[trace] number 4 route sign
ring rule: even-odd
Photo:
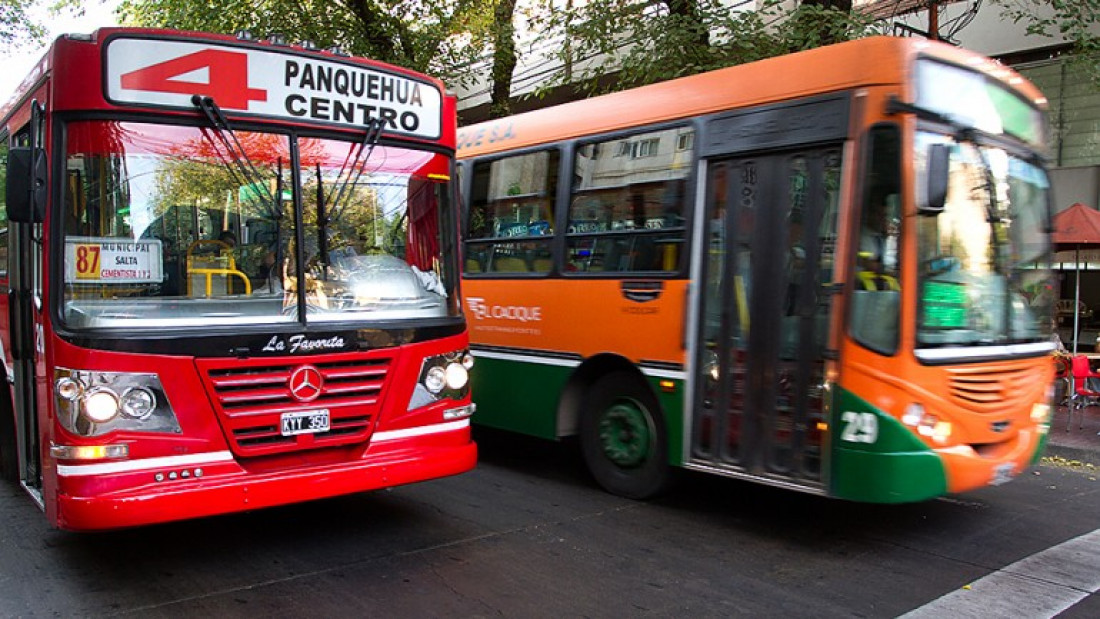
[[[294,121],[364,127],[369,119],[382,120],[384,131],[432,140],[441,138],[443,102],[442,88],[435,82],[357,64],[350,60],[329,60],[295,52],[182,40],[117,37],[108,41],[106,55],[106,98],[117,103],[194,110],[193,95],[210,97],[223,109],[251,115]]]

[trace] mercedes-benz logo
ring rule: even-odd
[[[292,396],[297,400],[301,402],[308,402],[313,400],[321,395],[323,384],[323,377],[319,370],[315,367],[311,365],[302,365],[295,369],[291,374],[288,380],[288,388]]]

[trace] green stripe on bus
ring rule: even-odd
[[[897,503],[921,501],[945,494],[947,490],[946,470],[940,457],[897,420],[877,409],[861,398],[839,387],[834,400],[832,427],[833,454],[830,475],[832,495],[838,498],[864,502]]]
[[[475,424],[549,439],[558,439],[557,407],[566,383],[577,368],[560,365],[477,356],[476,364],[471,373],[471,390],[477,409],[472,419]],[[672,380],[673,387],[667,391],[661,388],[661,382],[670,380],[647,376],[647,381],[656,396],[664,414],[667,434],[668,462],[674,466],[683,466],[683,397],[686,383],[682,380]]]
[[[476,363],[471,373],[471,391],[477,409],[472,419],[475,424],[549,439],[557,439],[556,411],[562,390],[573,368],[547,364],[529,363],[476,356]]]
[[[663,412],[665,420],[667,439],[668,463],[673,466],[681,466],[685,463],[683,457],[684,421],[683,406],[686,384],[684,380],[663,379],[646,376],[650,386],[657,398]],[[667,391],[661,388],[662,380],[673,385]]]
[[[1042,433],[1036,449],[1031,458],[1030,463],[1032,465],[1038,464],[1041,460],[1046,450],[1046,446],[1047,446],[1051,431],[1050,422],[1047,423],[1048,428],[1047,431]]]

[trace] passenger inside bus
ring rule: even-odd
[[[897,195],[893,194],[882,198],[872,198],[864,214],[860,231],[858,258],[858,274],[860,286],[865,290],[901,290],[897,278],[897,249],[898,227],[896,221],[896,207]]]
[[[857,256],[855,289],[853,295],[852,331],[854,336],[866,345],[881,352],[891,352],[896,345],[898,312],[900,305],[900,286],[898,278],[898,252],[899,224],[898,193],[880,194],[871,189],[871,197],[867,200],[862,214]]]
[[[218,240],[220,241],[230,248],[231,250],[236,247],[237,243],[237,237],[232,231],[228,230],[223,230],[219,235]]]

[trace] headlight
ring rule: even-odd
[[[945,443],[949,440],[953,430],[951,422],[940,419],[936,416],[927,412],[920,403],[912,403],[906,409],[902,417],[902,423],[915,429],[919,435],[930,438],[939,445]]]
[[[446,385],[446,372],[443,367],[436,366],[430,367],[425,375],[424,382],[425,387],[433,394],[438,394],[443,390]]]
[[[462,350],[426,358],[423,362],[419,380],[409,403],[409,411],[425,406],[446,398],[458,400],[465,398],[469,392],[469,370],[474,364],[473,356],[467,350]]]
[[[445,370],[445,378],[446,386],[450,389],[456,391],[463,389],[467,384],[469,376],[467,369],[460,363],[452,363],[448,364]]]
[[[181,431],[178,421],[164,393],[163,386],[156,374],[76,370],[57,368],[54,377],[54,392],[59,422],[67,431],[80,436],[96,436],[119,430],[170,433],[177,433]]]
[[[925,414],[923,406],[917,403],[910,403],[907,407],[902,417],[903,424],[912,427],[918,426]]]
[[[58,380],[56,383],[56,391],[59,397],[71,401],[75,401],[83,395],[84,389],[80,381],[67,377]]]
[[[146,387],[135,387],[127,390],[122,397],[121,407],[123,414],[131,418],[140,420],[147,419],[155,410],[157,403],[157,399],[154,393]]]
[[[1030,417],[1032,422],[1042,424],[1049,423],[1051,415],[1052,407],[1044,403],[1037,403],[1032,406]]]
[[[118,415],[120,409],[118,396],[114,393],[107,389],[97,388],[88,391],[83,400],[83,413],[92,421],[96,423],[105,423],[111,420]]]

